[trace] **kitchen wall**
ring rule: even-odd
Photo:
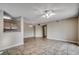
[[[57,40],[66,41],[73,42],[77,42],[78,40],[78,18],[77,17],[75,18],[71,18],[63,20],[57,21],[56,23],[56,21],[48,23],[47,26],[47,37],[48,39]]]

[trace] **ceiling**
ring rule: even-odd
[[[36,24],[41,23],[50,22],[55,20],[59,20],[67,18],[73,17],[78,15],[78,5],[79,7],[78,3],[5,3],[3,4],[4,3],[0,4],[0,9],[4,10],[10,14],[15,17],[22,16],[23,17],[25,22],[32,24]],[[57,15],[54,15],[47,19],[48,18],[45,18],[41,17],[41,16],[45,10],[51,10],[50,9],[55,11],[53,12]]]

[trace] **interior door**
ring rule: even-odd
[[[46,38],[47,36],[47,25],[43,25],[42,27],[43,33],[43,38]]]

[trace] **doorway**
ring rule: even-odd
[[[43,38],[47,38],[47,25],[43,25],[42,28],[42,30]]]

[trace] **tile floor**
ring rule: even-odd
[[[9,49],[4,51],[3,55],[79,55],[79,46],[74,44],[60,41],[47,39],[39,38],[33,39],[35,38],[27,38],[29,39],[24,39],[25,41],[24,40],[24,45],[12,48]]]

